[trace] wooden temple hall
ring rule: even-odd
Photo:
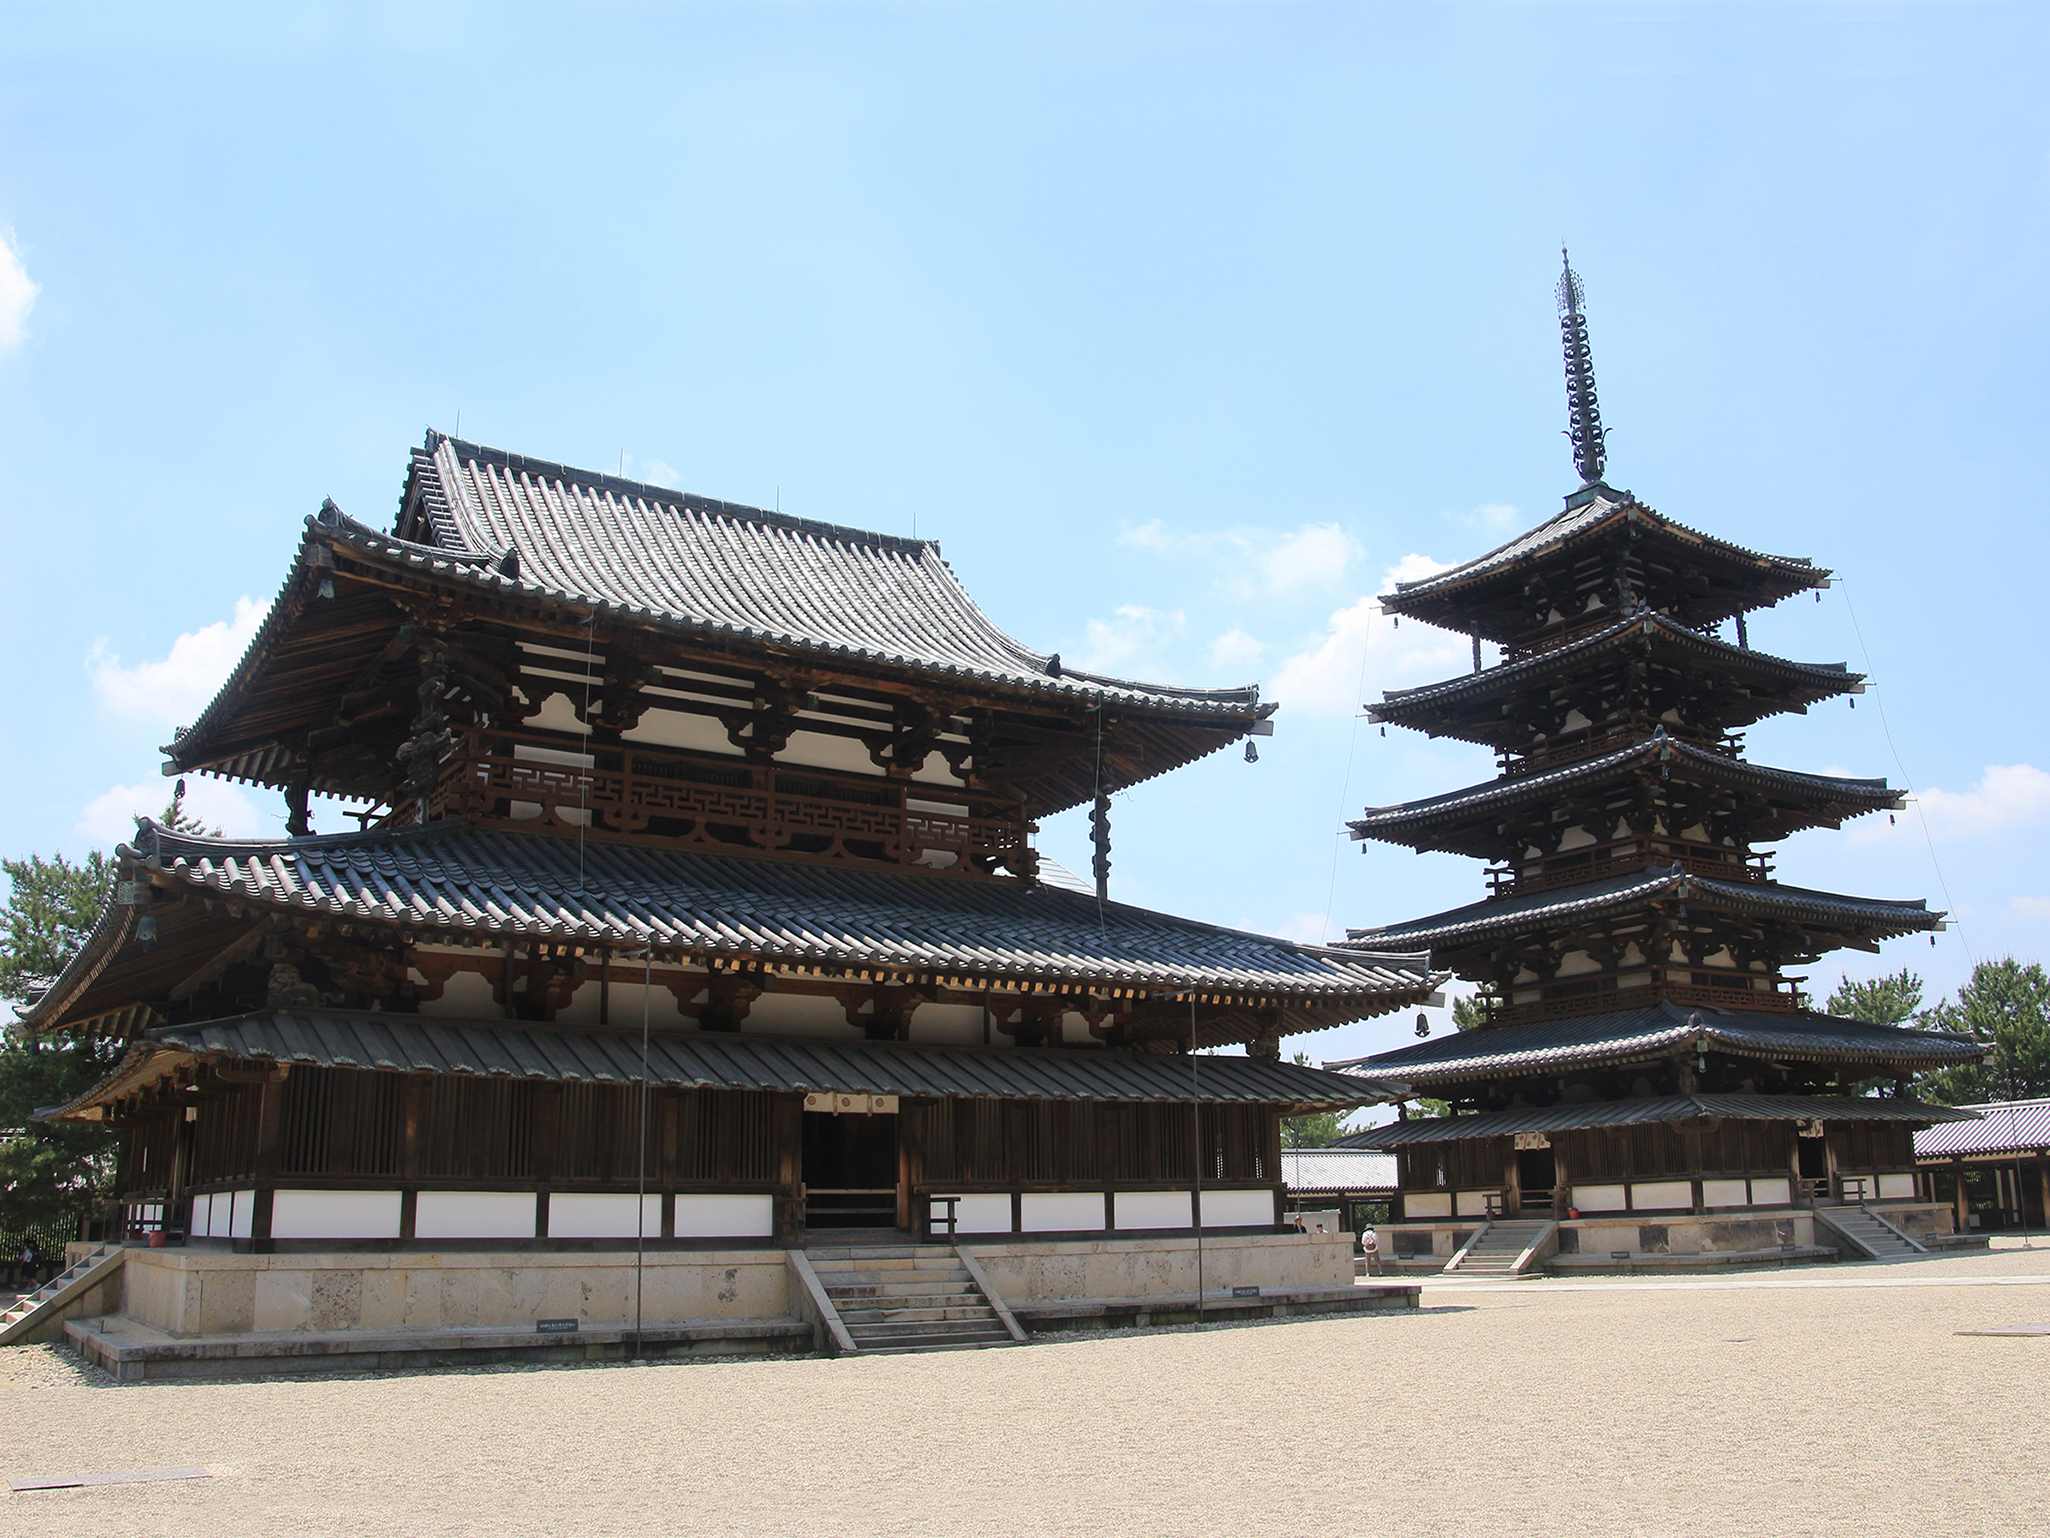
[[[1754,723],[1860,693],[1863,680],[1840,665],[1788,661],[1752,647],[1748,616],[1828,585],[1829,573],[1803,560],[1756,553],[1679,524],[1602,480],[1604,453],[1579,282],[1569,267],[1559,287],[1578,487],[1558,515],[1500,548],[1385,597],[1387,613],[1472,636],[1472,673],[1384,696],[1373,718],[1494,749],[1497,778],[1419,801],[1370,809],[1352,825],[1355,837],[1486,860],[1488,897],[1450,912],[1351,933],[1363,953],[1415,948],[1479,987],[1485,1025],[1336,1067],[1398,1080],[1449,1105],[1452,1115],[1404,1118],[1349,1140],[1399,1158],[1397,1254],[1457,1265],[1472,1242],[1532,1264],[1875,1253],[1951,1230],[1951,1209],[1918,1188],[1915,1130],[1975,1116],[1913,1099],[1912,1078],[1984,1050],[1961,1037],[1872,1026],[1815,1012],[1794,969],[1840,947],[1862,950],[1943,927],[1924,904],[1803,889],[1776,880],[1771,844],[1902,804],[1884,781],[1821,776],[1751,763],[1742,735]],[[1482,641],[1500,648],[1499,663],[1483,667]]]
[[[290,811],[283,837],[233,842],[145,823],[119,853],[119,891],[75,961],[26,1017],[32,1031],[108,1033],[129,1047],[106,1082],[50,1115],[125,1127],[126,1228],[161,1247],[129,1251],[122,1309],[93,1348],[133,1366],[172,1340],[294,1337],[346,1356],[371,1331],[414,1344],[442,1331],[622,1328],[664,1319],[678,1342],[795,1319],[850,1348],[902,1321],[834,1318],[830,1244],[885,1246],[888,1264],[945,1273],[974,1245],[992,1309],[1192,1294],[1192,1234],[1207,1236],[1208,1283],[1275,1298],[1351,1278],[1350,1257],[1284,1228],[1279,1117],[1390,1098],[1389,1085],[1281,1061],[1282,1038],[1418,1005],[1438,986],[1421,946],[1322,948],[1225,930],[1109,901],[1110,814],[1116,794],[1272,728],[1258,689],[1188,690],[1089,675],[1015,642],[981,614],[931,543],[839,528],[521,458],[433,433],[412,456],[389,534],[325,505],[311,518],[266,623],[217,699],[167,747],[167,775],[212,774],[279,793]],[[1093,808],[1096,887],[1042,878],[1035,821],[1078,804]],[[360,805],[344,827],[313,827],[314,796]]]

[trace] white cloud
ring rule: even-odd
[[[1336,525],[1306,525],[1286,535],[1257,555],[1266,591],[1285,596],[1311,585],[1331,585],[1341,581],[1350,562],[1360,549],[1356,542]]]
[[[1957,793],[1932,786],[1915,799],[1932,837],[1969,837],[2004,831],[2050,819],[2050,773],[2026,764],[1986,767],[1976,787]],[[1852,835],[1857,842],[1870,843],[1907,833],[1909,823],[1904,816],[1896,825],[1874,819],[1859,824]]]
[[[682,483],[680,473],[666,463],[658,459],[641,460],[630,454],[623,456],[624,478],[680,490]]]
[[[128,667],[100,640],[86,658],[95,691],[104,705],[122,715],[154,721],[166,726],[189,725],[219,689],[250,644],[270,605],[238,597],[233,617],[178,636],[165,658]]]
[[[1277,937],[1304,944],[1323,945],[1330,933],[1329,914],[1296,912],[1272,931]]]
[[[1459,521],[1469,527],[1493,533],[1506,533],[1515,528],[1520,521],[1518,510],[1513,504],[1491,503],[1476,508],[1472,513],[1462,516]]]
[[[1459,637],[1419,624],[1400,630],[1379,609],[1378,599],[1370,595],[1331,615],[1321,638],[1285,660],[1274,677],[1267,695],[1294,712],[1314,714],[1353,713],[1384,689],[1420,683],[1460,671],[1467,652]],[[1447,568],[1429,558],[1412,553],[1388,571],[1388,582],[1413,580]]]
[[[1312,586],[1333,586],[1342,581],[1354,558],[1362,553],[1358,543],[1337,524],[1306,524],[1285,533],[1257,527],[1195,533],[1171,530],[1159,518],[1119,531],[1117,543],[1157,554],[1215,558],[1221,564],[1220,581],[1228,590],[1242,595],[1265,594],[1286,597]]]
[[[2010,904],[2012,910],[2023,917],[2040,920],[2050,920],[2050,897],[2015,897]]]
[[[133,836],[135,817],[141,814],[160,820],[173,795],[174,781],[161,780],[129,786],[116,785],[84,806],[75,829],[105,847]],[[196,776],[188,778],[183,810],[210,828],[218,826],[228,837],[259,837],[277,832],[277,817],[267,817],[240,788],[222,781]]]
[[[1090,619],[1085,626],[1085,652],[1074,664],[1085,671],[1128,677],[1136,676],[1135,670],[1154,667],[1161,648],[1179,639],[1186,623],[1183,611],[1160,611],[1137,605],[1120,605],[1111,620]]]
[[[1266,650],[1265,644],[1239,626],[1235,625],[1212,641],[1209,653],[1209,667],[1219,675],[1232,674],[1239,669],[1250,671],[1257,667]]]
[[[16,247],[12,230],[0,232],[0,352],[8,351],[19,345],[26,335],[26,321],[40,287],[29,278]]]

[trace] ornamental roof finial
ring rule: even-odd
[[[1563,275],[1555,288],[1561,319],[1570,420],[1569,431],[1576,465],[1586,486],[1600,481],[1605,463],[1605,432],[1600,420],[1586,320],[1583,310],[1584,293],[1579,276],[1574,272],[1562,246]]]

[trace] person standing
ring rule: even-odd
[[[21,1286],[24,1291],[34,1291],[41,1283],[41,1255],[32,1239],[25,1242],[20,1258],[21,1275]]]
[[[1366,1261],[1366,1274],[1370,1276],[1378,1275],[1378,1235],[1375,1228],[1370,1225],[1362,1230],[1360,1237],[1361,1249]]]

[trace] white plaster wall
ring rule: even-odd
[[[1274,1221],[1274,1196],[1271,1189],[1238,1191],[1205,1189],[1201,1199],[1201,1208],[1204,1225],[1210,1227],[1271,1226]]]
[[[1626,1189],[1622,1184],[1610,1185],[1573,1186],[1570,1206],[1583,1211],[1623,1211],[1628,1205]]]
[[[589,730],[577,717],[574,707],[563,694],[552,694],[537,714],[521,724],[528,729],[547,730],[586,736]],[[581,674],[583,661],[580,656],[574,664],[559,660],[552,665],[546,664],[550,669]],[[593,698],[598,699],[598,685],[594,679]],[[581,680],[571,687],[581,688]]]
[[[228,1233],[231,1238],[240,1239],[251,1238],[253,1234],[253,1221],[255,1190],[239,1190],[232,1194]]]
[[[567,1005],[557,1009],[555,1013],[555,1023],[562,1024],[594,1025],[599,1023],[604,989],[593,964],[591,977],[578,986]],[[638,991],[636,987],[636,1004],[638,1004]]]
[[[1479,1217],[1486,1215],[1489,1198],[1497,1193],[1490,1191],[1462,1191],[1457,1193],[1456,1210],[1458,1215]]]
[[[624,742],[671,747],[732,757],[743,757],[743,750],[733,744],[727,736],[723,726],[713,718],[688,712],[657,707],[647,711],[635,728],[621,734]]]
[[[1011,1233],[1011,1200],[1007,1193],[972,1193],[958,1196],[956,1210],[956,1234]],[[931,1210],[935,1220],[944,1224],[945,1208],[936,1206]]]
[[[1065,1044],[1101,1047],[1103,1042],[1091,1032],[1086,1018],[1078,1013],[1071,1012],[1062,1015],[1060,1040]]]
[[[1191,1195],[1186,1191],[1157,1191],[1153,1192],[1119,1192],[1113,1196],[1113,1220],[1115,1228],[1123,1230],[1192,1228],[1194,1223]],[[1205,1193],[1206,1222],[1216,1221],[1208,1216],[1209,1196]]]
[[[1406,1192],[1402,1194],[1405,1214],[1411,1218],[1432,1218],[1452,1216],[1452,1199],[1450,1193],[1416,1193]]]
[[[1021,1199],[1021,1229],[1028,1232],[1099,1231],[1105,1226],[1102,1193],[1027,1193]]]
[[[636,1238],[636,1197],[631,1194],[610,1194],[556,1193],[550,1197],[548,1233],[551,1238]],[[642,1226],[639,1233],[647,1237],[660,1237],[661,1227],[660,1198],[656,1194],[642,1198]]]
[[[1710,1208],[1743,1206],[1750,1204],[1748,1181],[1741,1179],[1706,1179],[1702,1182],[1703,1204]]]
[[[1670,1181],[1666,1182],[1635,1183],[1631,1187],[1631,1206],[1635,1210],[1670,1208],[1691,1208],[1693,1201],[1692,1184],[1688,1181]]]
[[[399,1236],[401,1195],[398,1191],[316,1191],[280,1189],[274,1193],[271,1233],[277,1239],[395,1239]]]
[[[765,1194],[680,1194],[675,1198],[674,1231],[677,1238],[708,1237],[772,1237],[774,1232],[773,1198]],[[659,1206],[655,1217],[659,1232]]]
[[[983,1042],[984,1012],[981,1006],[950,1004],[923,1004],[912,1015],[910,1033],[911,1041],[961,1045],[979,1045]],[[990,1037],[996,1039],[993,1025]]]
[[[536,1196],[530,1192],[445,1192],[421,1191],[416,1200],[415,1237],[421,1239],[533,1238],[536,1228]]]
[[[872,761],[864,745],[852,739],[800,729],[792,733],[787,747],[775,757],[778,765],[799,765],[829,770],[848,775],[879,779],[885,778],[885,772]]]
[[[424,1016],[476,1019],[502,1018],[504,1009],[493,996],[493,983],[479,971],[457,972],[446,980],[440,998],[419,1001],[419,1013]]]
[[[769,992],[754,1001],[743,1024],[743,1032],[750,1034],[859,1039],[865,1034],[861,1029],[848,1024],[842,1007],[837,1000],[824,996]]]
[[[1911,1174],[1881,1174],[1878,1178],[1878,1191],[1881,1199],[1912,1199],[1917,1195],[1915,1177]]]
[[[1755,1205],[1785,1206],[1791,1202],[1791,1180],[1787,1177],[1771,1178],[1754,1178],[1750,1181],[1751,1199]]]

